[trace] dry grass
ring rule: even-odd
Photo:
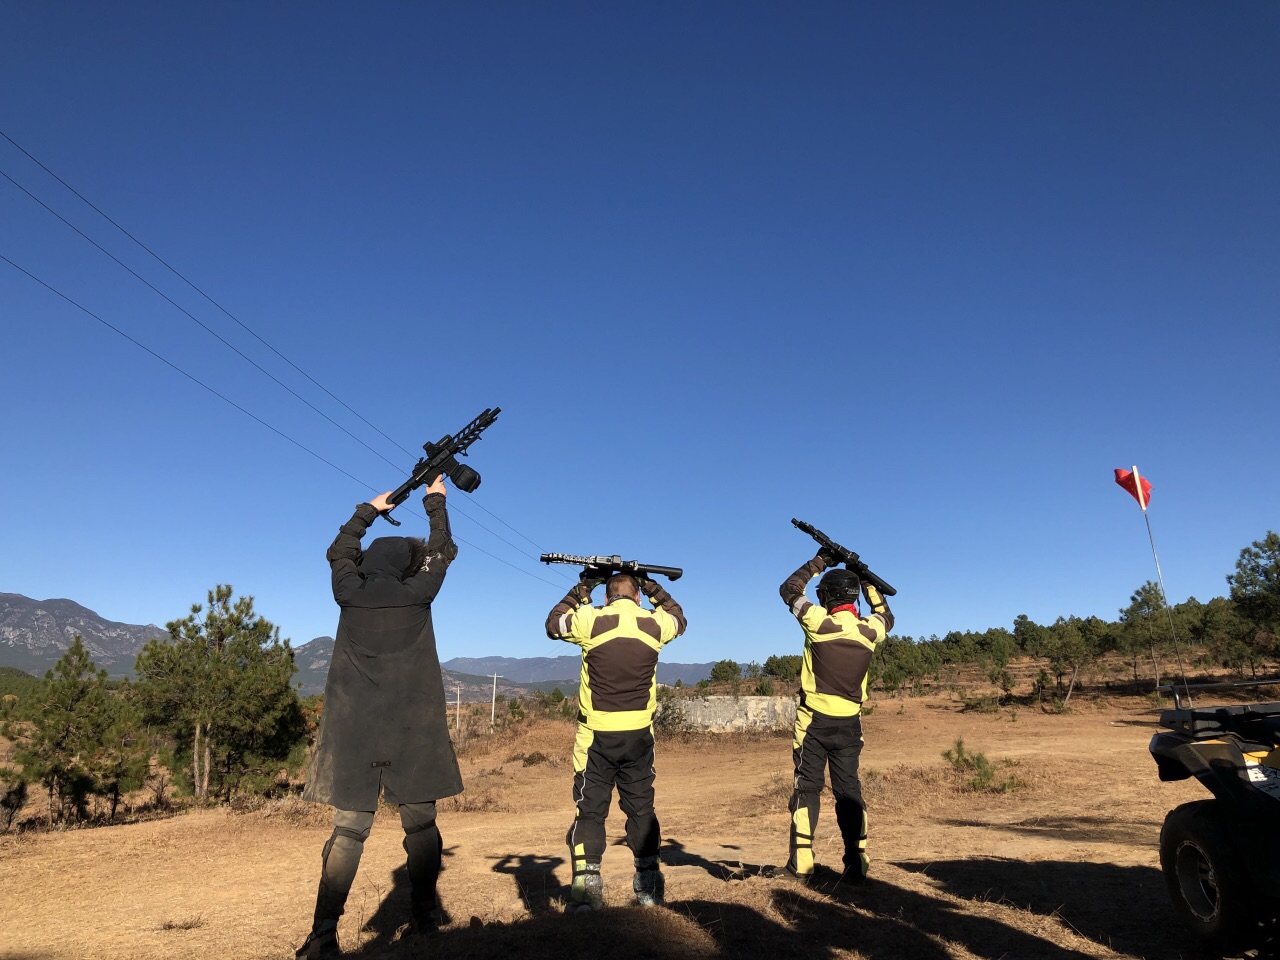
[[[499,790],[481,789],[466,789],[463,793],[437,801],[437,809],[442,813],[511,813],[515,808],[504,798]]]
[[[269,801],[260,808],[259,815],[262,819],[297,827],[327,827],[333,823],[333,812],[331,807],[305,801],[295,796],[287,796]]]
[[[569,761],[574,725],[549,721],[513,724],[461,761],[466,793],[440,804],[446,858],[440,893],[449,921],[438,935],[421,941],[406,935],[408,899],[400,823],[393,810],[380,810],[338,935],[354,957],[555,960],[570,956],[832,960],[1125,960],[1187,956],[1157,869],[1156,840],[1165,811],[1202,793],[1197,784],[1160,784],[1146,749],[1152,711],[1137,700],[1112,710],[1097,704],[1065,717],[1024,710],[1012,724],[1005,715],[962,713],[960,701],[945,696],[890,704],[867,718],[862,780],[870,812],[872,883],[852,889],[827,868],[810,889],[766,877],[764,868],[786,857],[792,755],[787,738],[721,735],[659,744],[657,806],[663,826],[668,908],[644,912],[629,906],[632,865],[616,805],[606,827],[610,841],[603,867],[608,912],[570,920],[559,914],[569,877],[564,837],[573,815]],[[327,808],[279,801],[244,816],[207,808],[171,819],[110,829],[0,837],[0,942],[44,959],[162,960],[188,954],[235,960],[289,956],[308,928],[322,846],[328,834]],[[1024,787],[1006,795],[960,790],[941,753],[962,736],[998,763],[1009,759]],[[820,865],[839,864],[841,841],[827,799],[817,828],[814,851]],[[86,890],[127,890],[127,897],[85,897]]]
[[[197,929],[205,925],[203,917],[197,914],[173,920],[167,920],[161,923],[157,929],[164,931],[170,931],[175,930],[184,931]]]

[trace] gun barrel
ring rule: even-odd
[[[683,574],[682,568],[643,564],[637,566],[637,572],[650,573],[661,575],[666,577],[673,582],[680,579]]]

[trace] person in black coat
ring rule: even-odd
[[[422,500],[430,523],[430,538],[383,537],[361,550],[360,539],[381,512],[393,509],[385,494],[359,506],[328,549],[334,597],[341,610],[315,754],[303,799],[334,806],[334,831],[324,848],[312,931],[295,955],[301,960],[340,956],[336,932],[372,824],[380,793],[399,805],[411,884],[411,906],[414,928],[425,932],[439,923],[436,889],[443,845],[436,823],[435,801],[462,792],[461,778],[449,736],[445,696],[429,608],[457,551],[449,529],[443,478],[436,478]]]

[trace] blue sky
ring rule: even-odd
[[[1240,549],[1278,526],[1275,368],[1280,346],[1279,8],[1270,3],[701,3],[387,4],[28,4],[9,7],[0,44],[1,129],[408,451],[496,405],[504,412],[471,457],[485,481],[473,499],[454,490],[449,501],[511,543],[454,512],[463,550],[435,609],[441,657],[570,653],[542,636],[542,620],[570,581],[535,561],[538,550],[621,555],[687,569],[673,589],[692,624],[668,660],[761,659],[799,646],[776,585],[813,551],[788,520],[804,517],[856,550],[895,587],[899,633],[918,636],[1075,614],[1111,617],[1154,571],[1139,508],[1113,484],[1111,470],[1136,463],[1155,484],[1151,517],[1171,599],[1220,595]],[[398,484],[413,460],[335,403],[0,139],[0,168],[395,465],[391,466],[266,378],[0,177],[0,253],[370,486],[364,488],[229,406],[1,262],[5,526],[0,591],[74,599],[117,621],[159,622],[182,615],[217,582],[230,582],[298,644],[335,627],[323,550],[357,501]]]

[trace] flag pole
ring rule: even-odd
[[[1136,464],[1131,467],[1138,501],[1142,510],[1157,572],[1158,582],[1168,618],[1171,636],[1182,677],[1184,688],[1187,698],[1188,706],[1194,708],[1179,644],[1172,616],[1172,612],[1164,582],[1147,509],[1147,502],[1143,489],[1142,480]]]

